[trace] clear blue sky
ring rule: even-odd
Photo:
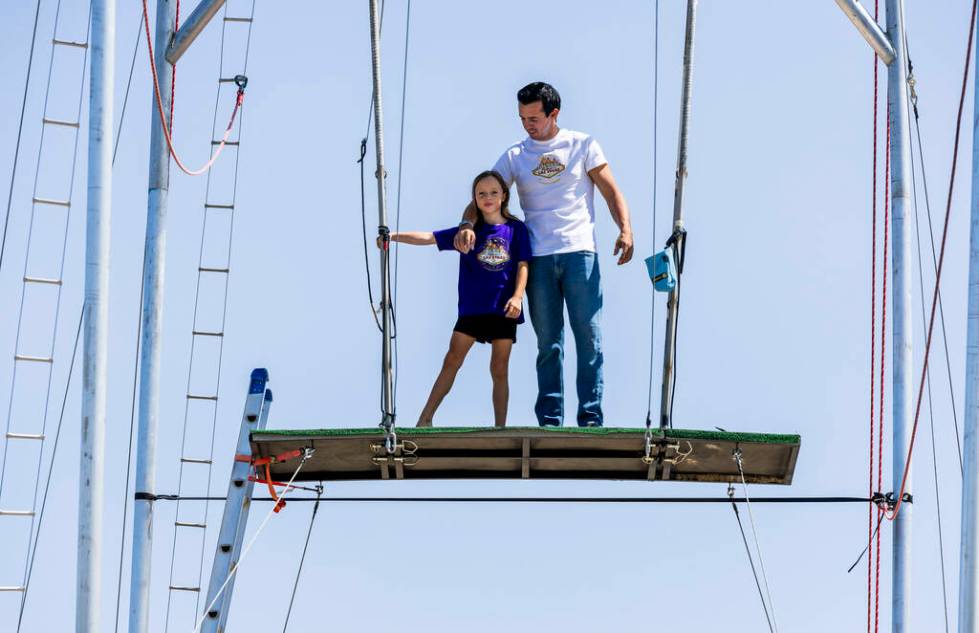
[[[752,487],[752,494],[857,495],[866,494],[869,363],[872,54],[833,2],[702,1],[699,12],[685,215],[690,236],[679,337],[676,427],[802,434],[802,447],[792,488]],[[412,2],[402,164],[397,161],[406,3],[389,0],[382,46],[387,161],[392,218],[401,174],[401,228],[427,230],[453,225],[467,199],[470,180],[521,135],[513,93],[530,80],[548,80],[564,98],[559,124],[597,136],[632,210],[638,257],[619,269],[611,256],[615,231],[604,203],[599,203],[598,236],[605,292],[606,416],[608,425],[640,427],[645,419],[649,362],[651,289],[640,259],[660,248],[668,229],[676,151],[684,2],[661,1],[658,140],[653,133],[653,2],[477,3]],[[212,493],[224,491],[250,369],[269,367],[275,397],[269,427],[364,427],[378,423],[380,341],[369,313],[360,233],[358,147],[365,130],[371,88],[367,2],[258,2],[249,63],[218,420]],[[355,630],[392,625],[403,631],[626,631],[668,626],[694,631],[760,632],[766,626],[730,506],[332,505],[320,510],[290,630]],[[150,81],[142,42],[114,174],[103,630],[113,630],[146,197]],[[780,628],[785,631],[862,630],[865,616],[866,568],[846,573],[866,539],[866,507],[755,506],[754,510]],[[176,492],[205,183],[173,170],[169,210],[157,492]],[[968,20],[967,1],[907,2],[908,36],[917,79],[927,173],[936,222],[943,210]],[[412,424],[438,369],[454,318],[456,259],[431,249],[404,247],[399,258],[399,423]],[[70,630],[73,620],[79,390],[73,381],[23,630]],[[0,404],[6,406],[55,2],[44,0],[0,289]],[[263,532],[236,585],[230,625],[235,630],[280,630],[311,507],[293,503]],[[327,495],[723,495],[723,484],[517,482],[346,483],[327,486]],[[925,416],[914,468],[913,630],[944,630],[931,441]],[[206,161],[220,46],[220,22],[214,22],[177,67],[175,130],[177,148],[191,166]],[[957,597],[959,478],[943,353],[939,344],[932,360],[936,443],[952,627]],[[966,126],[943,287],[954,388],[961,414],[965,318],[969,150]],[[10,174],[34,4],[17,1],[0,9],[0,56],[7,88],[0,92],[0,174]],[[52,411],[59,409],[82,292],[84,136],[68,233],[67,270],[55,356]],[[487,349],[476,349],[440,411],[435,425],[477,426],[491,421]],[[535,337],[524,325],[511,362],[511,424],[533,425]],[[175,506],[157,505],[151,630],[164,631]],[[121,1],[118,14],[117,121],[139,20],[138,3]],[[199,552],[184,542],[176,559],[174,584],[195,584]],[[87,2],[63,0],[62,33],[84,36]],[[175,596],[167,631],[188,632],[194,624],[193,597]],[[23,548],[0,523],[0,573],[23,564]],[[884,529],[882,627],[889,628],[890,533]],[[72,105],[78,73],[56,75],[53,103]],[[203,350],[190,383],[195,390],[213,374],[214,350]],[[655,383],[659,382],[664,299],[656,296]],[[18,394],[25,411],[37,411],[44,399],[42,383]],[[204,554],[207,573],[221,508],[213,504]],[[9,630],[16,596],[0,593],[0,629]],[[24,331],[42,341],[51,324],[29,314]],[[915,367],[921,363],[922,319],[915,307]],[[30,490],[34,477],[20,471],[7,483]],[[372,180],[368,180],[368,228],[376,223]],[[229,41],[228,73],[241,57],[237,43]],[[232,104],[226,94],[217,106],[220,128]],[[228,14],[247,14],[250,1],[233,0]],[[262,504],[252,514],[252,531],[268,509]],[[888,416],[885,492],[891,466]],[[215,178],[226,178],[229,155],[223,157]],[[56,229],[37,243],[61,244]],[[568,352],[566,379],[573,384],[573,353]],[[43,175],[69,168],[46,162]],[[660,223],[653,237],[654,190]],[[207,451],[207,432],[192,450]],[[971,81],[964,120],[971,121]],[[212,294],[201,313],[215,313]]]

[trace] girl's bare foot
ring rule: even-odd
[[[419,419],[415,427],[422,428],[429,428],[433,426],[432,419]]]
[[[497,423],[495,424],[495,428],[505,428],[506,424],[507,423],[503,422],[501,423]]]

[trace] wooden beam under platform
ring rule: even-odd
[[[791,484],[801,442],[799,435],[744,433],[674,429],[652,435],[650,458],[646,458],[645,428],[548,428],[532,427],[484,428],[437,427],[397,429],[397,450],[391,456],[384,450],[384,434],[378,429],[319,429],[254,431],[250,439],[253,458],[277,458],[309,447],[315,450],[295,479],[299,481],[337,481],[393,479],[572,479],[740,482],[735,454],[739,449],[747,483]],[[288,481],[299,463],[294,457],[270,464],[272,479]]]

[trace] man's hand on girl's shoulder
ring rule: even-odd
[[[459,227],[453,242],[454,248],[464,254],[468,253],[474,247],[475,239],[475,234],[471,225],[465,224]]]

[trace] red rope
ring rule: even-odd
[[[171,82],[171,98],[170,107],[169,126],[172,134],[173,125],[175,98],[176,64],[174,64],[172,69]],[[177,0],[175,10],[174,34],[179,30],[180,16],[180,0]]]
[[[186,167],[180,159],[175,150],[171,136],[170,127],[167,123],[167,117],[163,105],[159,80],[154,61],[154,54],[149,26],[147,0],[142,0],[143,7],[145,31],[148,47],[150,64],[157,109],[164,135],[170,154],[179,168],[185,173],[192,176],[200,175],[208,171],[223,151],[232,130],[235,120],[244,98],[244,89],[239,87],[234,108],[227,127],[220,143],[206,164],[199,169],[193,170]]]
[[[877,252],[876,248],[877,214],[877,139],[878,117],[878,67],[877,54],[873,53],[874,72],[873,121],[872,202],[872,225],[871,326],[870,379],[870,405],[868,487],[868,498],[874,494],[873,478],[874,464],[875,432],[874,427],[875,397],[876,325],[876,270]],[[873,540],[873,522],[874,508],[868,505],[868,548],[867,571],[867,632],[871,633],[871,622],[873,606],[872,585],[873,554],[871,547]],[[876,18],[877,4],[875,0],[875,20]]]
[[[878,424],[877,488],[879,492],[883,487],[882,477],[884,426],[885,374],[886,365],[885,361],[887,312],[887,288],[889,233],[889,224],[890,132],[890,111],[888,107],[885,139],[884,196],[884,216],[883,220],[884,230],[883,239],[882,276],[880,368]],[[879,528],[876,532],[875,549],[876,553],[875,574],[875,602],[874,627],[875,633],[879,630],[880,557],[881,539]],[[880,518],[880,512],[878,508],[878,523]]]
[[[953,194],[962,120],[976,19],[977,0],[973,0],[965,64],[957,114],[951,170],[942,237],[932,301],[921,375],[916,403],[914,420],[908,452],[904,466],[900,489],[896,499],[894,509],[886,515],[889,520],[894,520],[902,507],[918,428],[931,346],[945,253]]]

